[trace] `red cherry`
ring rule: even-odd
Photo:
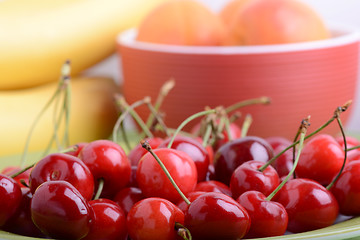
[[[13,178],[18,182],[18,183],[20,187],[23,187],[27,188],[27,187],[23,185],[22,181],[26,182],[24,183],[28,185],[29,185],[29,179],[30,173],[32,169],[33,168],[30,168],[24,172],[20,174]],[[9,176],[10,176],[22,170],[20,167],[16,166],[9,166],[5,168],[1,171],[1,175],[2,174]]]
[[[191,202],[195,200],[196,198],[205,193],[207,192],[201,191],[194,191],[189,193],[186,196],[187,199]],[[176,205],[184,212],[185,212],[188,206],[188,204],[184,201],[186,200],[181,199]]]
[[[277,158],[275,160],[272,164],[273,168],[274,167],[278,174],[280,178],[285,177],[287,176],[290,171],[293,167],[293,160],[294,158],[293,153],[293,149],[291,148],[282,154]],[[293,143],[289,140],[283,137],[269,137],[271,138],[266,138],[266,139],[272,147],[274,151],[274,155],[276,156],[286,148],[292,144]]]
[[[334,184],[330,189],[337,201],[339,205],[340,213],[344,215],[352,216],[356,216],[360,215],[360,160],[356,160],[351,162],[346,165],[341,174]]]
[[[218,149],[215,154],[214,160],[215,174],[216,180],[220,181],[228,185],[230,184],[231,175],[235,169],[243,163],[247,161],[254,160],[260,161],[265,163],[273,157],[273,150],[267,141],[261,138],[253,136],[245,136],[247,137],[239,138],[227,143]]]
[[[61,153],[54,153],[46,156],[35,164],[30,174],[29,183],[31,192],[34,194],[39,185],[47,181],[53,181],[62,180],[66,181],[70,183],[82,194],[85,199],[89,200],[92,198],[94,191],[94,181],[93,176],[88,167],[78,158],[67,154]]]
[[[247,191],[240,195],[237,201],[246,209],[249,214],[251,221],[250,229],[248,233],[244,238],[257,238],[266,237],[279,236],[283,235],[286,231],[288,223],[288,215],[284,207],[280,203],[266,200],[266,196],[262,193],[257,191]]]
[[[21,189],[18,183],[13,179],[5,175],[1,174],[0,175],[0,227],[4,225],[16,212],[21,203],[22,195]]]
[[[278,175],[275,169],[271,166],[266,167],[262,172],[258,170],[265,163],[258,161],[251,161],[245,162],[236,168],[232,175],[230,183],[230,187],[232,194],[233,198],[237,198],[246,191],[253,190],[259,191],[265,195],[268,195],[275,190],[276,187],[280,184],[280,180]]]
[[[129,160],[132,166],[137,166],[138,162],[140,161],[141,157],[147,153],[147,150],[142,147],[141,143],[139,143],[129,152],[128,157]],[[163,141],[163,139],[158,137],[154,137],[152,138],[147,138],[145,139],[150,145],[152,149],[156,149]]]
[[[305,145],[300,156],[298,164],[295,170],[296,175],[300,178],[307,178],[312,179],[318,182],[323,185],[328,185],[331,181],[339,172],[343,164],[344,158],[344,152],[340,145],[336,141],[332,136],[324,134],[320,134],[310,139]]]
[[[75,150],[66,152],[66,154],[72,155],[73,156],[78,157],[79,154],[83,148],[83,147],[87,145],[87,143],[83,142],[81,142],[71,147],[75,147]]]
[[[293,143],[288,139],[284,137],[278,136],[271,136],[273,137],[269,137],[265,139],[271,146],[274,149],[281,146],[283,147],[287,147]]]
[[[126,214],[127,214],[133,205],[139,201],[145,198],[142,193],[142,191],[138,188],[133,187],[129,187],[121,190],[117,193],[113,199],[113,201],[117,203],[121,208],[124,212]]]
[[[195,139],[190,137],[182,136],[176,136],[171,146],[172,149],[175,149],[187,153],[195,163],[198,175],[198,182],[204,181],[206,179],[206,175],[208,170],[210,159],[207,150]],[[160,148],[166,148],[171,140],[171,138],[167,138],[157,147]]]
[[[111,197],[127,185],[130,180],[131,170],[130,163],[123,149],[116,143],[109,140],[95,140],[95,141],[88,143],[79,154],[80,159],[86,164],[92,173],[96,181],[103,179],[104,181],[104,187],[101,196],[106,197]]]
[[[165,199],[159,198],[147,198],[140,201],[133,206],[130,210],[127,216],[127,223],[128,231],[129,235],[132,240],[171,240],[180,239],[176,231],[175,227],[176,223],[183,224],[184,220],[184,213],[175,205],[169,201]]]
[[[201,182],[197,184],[194,191],[213,192],[217,192],[225,194],[231,197],[232,195],[230,188],[230,187],[223,183],[215,180],[211,180],[207,181]]]
[[[151,154],[147,153],[142,158],[138,165],[138,169],[136,174],[139,187],[146,197],[159,197],[164,198],[172,202],[177,202],[181,197],[172,184],[162,169],[159,164]],[[184,152],[178,150],[166,148],[160,148],[152,150],[160,159],[180,189],[185,195],[193,190],[197,182],[197,172],[195,164],[191,158]]]
[[[33,195],[31,203],[31,214],[34,224],[46,235],[52,238],[61,239],[80,239],[86,236],[90,229],[91,212],[87,202],[76,188],[69,183],[61,180],[59,181],[51,181],[45,182],[39,186]]]
[[[96,199],[88,202],[89,205],[93,212],[91,226],[90,230],[86,237],[81,239],[86,240],[96,240],[100,239],[105,240],[123,240],[127,239],[126,216],[122,209],[114,202],[108,199]]]
[[[216,240],[223,239],[239,239],[245,236],[249,229],[250,225],[250,218],[247,212],[240,204],[230,197],[224,194],[212,192],[210,193],[204,193],[192,201],[185,212],[185,227],[188,228],[191,234],[194,239],[212,239]]]
[[[339,206],[333,194],[324,187],[314,180],[308,179],[296,178],[288,181],[275,196],[274,200],[282,204],[285,208],[288,214],[289,221],[288,226],[288,231],[295,233],[303,232],[318,229],[332,225],[335,221],[339,212]]]

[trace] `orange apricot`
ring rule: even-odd
[[[223,43],[225,36],[225,27],[219,16],[204,5],[194,0],[172,0],[164,3],[157,7],[144,18],[138,29],[137,41],[166,44],[179,45],[212,46],[220,45]]]
[[[296,0],[250,0],[240,8],[236,14],[233,14],[233,18],[228,28],[234,39],[236,39],[237,44],[246,45],[254,45],[277,44],[311,41],[326,39],[330,37],[330,33],[322,19],[314,10],[304,3]]]

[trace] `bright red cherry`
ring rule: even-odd
[[[360,160],[356,160],[351,162],[346,165],[341,174],[334,184],[330,189],[339,204],[340,213],[344,215],[352,216],[356,216],[360,215]]]
[[[137,166],[138,162],[140,161],[141,157],[147,153],[147,150],[142,147],[141,143],[139,143],[129,152],[128,157],[129,160],[132,166]],[[155,137],[151,138],[147,138],[143,140],[146,140],[148,142],[152,149],[156,149],[163,141],[163,139],[158,137]]]
[[[92,215],[91,226],[90,230],[86,237],[81,239],[86,240],[123,240],[127,239],[126,216],[122,209],[114,202],[108,199],[96,199],[88,202],[89,205],[93,213]]]
[[[185,227],[188,228],[191,234],[194,239],[207,239],[211,240],[228,239],[242,239],[248,231],[250,226],[250,218],[247,212],[240,204],[230,197],[221,193],[209,192],[201,195],[192,201],[185,212]]]
[[[271,201],[266,200],[266,196],[262,193],[257,191],[247,191],[240,195],[237,201],[242,206],[246,209],[250,217],[251,221],[250,229],[248,233],[244,238],[259,238],[266,237],[279,236],[283,235],[286,231],[288,223],[288,215],[285,208],[281,204],[277,202]]]
[[[214,180],[210,180],[208,181],[204,181],[197,184],[194,191],[213,192],[217,192],[225,194],[231,197],[233,195],[229,186],[221,182]]]
[[[344,158],[344,152],[340,145],[336,141],[332,136],[324,134],[320,134],[310,139],[305,145],[301,153],[298,164],[295,171],[296,175],[300,178],[307,178],[312,179],[316,181],[325,186],[329,184],[332,180],[339,172],[343,164]]]
[[[5,175],[1,174],[0,175],[0,227],[4,225],[16,212],[21,203],[22,195],[21,189],[18,183],[13,179]]]
[[[308,179],[296,178],[288,181],[275,196],[274,200],[282,204],[285,208],[288,214],[289,221],[288,224],[288,231],[295,233],[303,232],[318,229],[332,225],[335,221],[339,212],[339,206],[333,194],[324,187],[314,180]]]
[[[234,170],[243,163],[247,161],[254,160],[260,161],[265,163],[273,157],[273,150],[267,141],[259,137],[251,136],[245,136],[247,137],[239,138],[227,143],[221,147],[216,151],[214,159],[215,175],[215,179],[229,185],[230,183],[231,176]]]
[[[80,239],[86,236],[90,229],[91,211],[86,200],[82,196],[79,191],[68,182],[62,180],[58,181],[51,181],[45,182],[39,186],[33,195],[31,203],[31,214],[34,224],[47,236],[58,239]]]
[[[123,149],[116,143],[109,140],[95,140],[95,141],[88,143],[82,150],[79,155],[79,157],[88,167],[92,173],[96,181],[103,179],[104,181],[104,185],[101,197],[111,197],[127,185],[130,180],[131,170],[130,163]]]
[[[25,187],[25,188],[27,187],[23,185],[22,181],[24,181],[25,184],[29,185],[29,181],[30,173],[32,169],[33,168],[30,168],[24,172],[20,174],[13,178],[18,182],[18,183],[20,187]],[[16,166],[9,166],[5,168],[1,171],[1,175],[2,174],[9,176],[10,176],[22,170],[20,167]]]
[[[159,164],[151,154],[147,153],[142,158],[138,165],[138,169],[136,174],[139,187],[142,191],[145,197],[159,197],[164,198],[172,202],[176,203],[181,197],[168,178]],[[153,151],[163,163],[175,182],[183,193],[186,194],[194,190],[197,182],[197,170],[194,161],[184,152],[178,150],[166,148],[158,148],[153,150]]]
[[[147,198],[140,201],[133,206],[129,212],[127,216],[127,220],[128,234],[132,240],[175,240],[180,238],[177,234],[176,223],[184,224],[184,213],[175,205],[169,201],[165,199],[159,198]]]
[[[262,172],[257,170],[265,164],[259,161],[252,160],[245,162],[236,168],[232,175],[230,183],[230,187],[232,194],[233,198],[238,198],[242,194],[247,191],[254,190],[258,191],[264,194],[264,195],[268,195],[275,190],[276,187],[280,184],[280,180],[278,175],[275,169],[271,166],[266,167]]]
[[[89,169],[79,158],[63,153],[54,153],[46,156],[35,164],[30,174],[29,183],[31,192],[34,194],[39,185],[47,181],[53,181],[62,180],[66,181],[70,183],[82,194],[85,199],[89,200],[92,198],[94,191],[94,181],[93,176]]]
[[[176,136],[171,146],[172,149],[175,149],[187,153],[194,162],[195,163],[198,174],[198,182],[204,181],[206,178],[207,173],[210,161],[210,159],[207,151],[205,147],[204,147],[195,139],[190,137],[182,136],[178,135],[180,136]],[[167,138],[157,147],[160,148],[166,148],[171,140],[171,138]]]
[[[133,205],[139,201],[145,198],[142,193],[141,189],[134,187],[126,187],[128,188],[124,188],[117,193],[113,199],[113,201],[119,205],[126,215],[128,213]]]

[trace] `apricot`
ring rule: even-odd
[[[194,0],[174,0],[163,3],[148,14],[139,25],[137,39],[139,41],[164,44],[181,45],[208,46],[215,46],[223,44],[225,37],[225,27],[219,16],[204,5]]]
[[[237,5],[241,5],[235,13],[232,13],[232,18],[227,25],[229,34],[228,38],[232,40],[234,44],[245,45],[254,45],[277,44],[311,41],[326,39],[330,37],[330,33],[322,19],[314,10],[304,3],[296,0],[251,0],[244,2],[239,0]]]

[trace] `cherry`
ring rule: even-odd
[[[57,181],[49,181],[45,182],[39,186],[33,195],[31,203],[31,214],[34,224],[47,236],[58,239],[80,239],[86,236],[90,229],[91,211],[86,200],[83,197],[77,189],[68,182],[61,180]]]
[[[94,181],[93,176],[89,169],[79,158],[63,153],[54,153],[46,156],[36,163],[32,170],[30,174],[29,183],[31,192],[34,194],[39,185],[47,181],[53,181],[62,180],[66,181],[70,183],[82,194],[85,199],[89,200],[93,197],[94,189]]]
[[[127,214],[133,205],[139,201],[145,198],[142,193],[141,189],[133,187],[126,187],[128,188],[124,188],[117,193],[113,199],[113,201],[117,203],[121,208],[124,212],[126,214]]]
[[[164,171],[151,153],[147,153],[142,158],[138,165],[138,169],[136,174],[139,187],[146,197],[161,197],[173,202],[177,202],[181,197],[178,192],[169,179],[169,176]],[[185,196],[189,192],[193,191],[197,182],[197,170],[194,161],[184,152],[178,150],[166,148],[158,148],[153,150],[167,170],[169,174],[173,179]]]
[[[210,156],[209,158],[208,151],[195,139],[190,137],[182,136],[177,135],[174,139],[171,145],[171,148],[174,149],[187,153],[195,163],[198,175],[198,182],[204,181],[206,178],[206,176],[208,169],[210,161]],[[160,148],[166,148],[172,139],[171,138],[167,138],[157,147]]]
[[[295,233],[303,232],[318,229],[332,225],[335,221],[339,212],[339,206],[333,194],[317,182],[310,179],[296,178],[288,181],[275,196],[274,200],[282,204],[285,208],[288,214],[289,221],[288,226],[288,231]]]
[[[188,228],[193,238],[196,239],[239,239],[245,236],[249,229],[250,225],[250,218],[247,212],[240,204],[230,197],[221,193],[209,192],[201,195],[192,201],[185,212],[185,227]]]
[[[89,232],[86,237],[81,239],[88,240],[96,240],[100,239],[105,240],[123,240],[127,239],[126,216],[122,209],[114,202],[108,199],[96,199],[88,202],[89,205],[93,213],[91,221],[91,227]]]
[[[194,191],[189,193],[186,196],[187,199],[191,202],[195,200],[196,198],[205,193],[207,192],[201,191]],[[183,199],[181,200],[176,204],[180,209],[181,210],[184,212],[185,212],[188,206],[188,203]]]
[[[215,180],[211,180],[207,181],[201,182],[197,184],[194,191],[213,192],[217,192],[225,194],[231,197],[232,195],[232,193],[230,187],[223,183]]]
[[[141,143],[139,143],[129,152],[128,157],[132,166],[137,166],[138,163],[142,156],[146,154],[147,152],[147,150],[142,147]],[[145,140],[149,143],[152,149],[156,149],[163,141],[163,139],[159,137],[154,137],[150,138],[143,139]]]
[[[184,213],[175,205],[169,201],[161,198],[152,197],[150,198],[146,198],[136,203],[130,210],[127,216],[127,225],[129,237],[133,240],[171,240],[180,239],[177,234],[176,227],[178,223],[183,224],[184,222]]]
[[[260,161],[265,163],[273,157],[273,150],[267,141],[259,137],[253,136],[246,136],[232,141],[225,144],[216,151],[214,159],[215,175],[215,179],[229,185],[232,173],[238,166],[247,161],[254,160]]]
[[[346,165],[341,174],[330,189],[337,201],[339,205],[340,213],[344,215],[353,216],[360,215],[360,160],[356,160],[351,162]]]
[[[21,189],[18,183],[13,179],[12,178],[2,174],[0,174],[0,227],[2,227],[16,212],[21,203],[22,195]]]
[[[264,195],[268,195],[279,185],[280,181],[279,177],[275,169],[271,166],[266,167],[261,173],[258,169],[265,164],[260,161],[253,160],[245,162],[236,168],[231,177],[230,186],[233,198],[237,198],[243,193],[250,190],[255,190],[260,192],[264,194]]]
[[[248,234],[244,237],[249,238],[255,238],[278,236],[283,235],[286,231],[288,223],[288,215],[284,206],[277,202],[271,201],[266,200],[266,196],[262,193],[257,191],[247,191],[239,196],[236,201],[247,210],[251,220],[251,225]]]
[[[318,182],[323,185],[328,185],[335,176],[337,175],[341,168],[344,160],[344,151],[341,147],[332,136],[325,134],[320,134],[310,139],[305,145],[301,155],[297,166],[295,172],[298,177],[303,178],[307,178],[312,179]]]
[[[274,167],[278,174],[280,178],[287,176],[293,166],[293,158],[294,160],[293,152],[293,148],[290,149],[286,151],[278,157],[276,159],[272,164],[273,168]],[[285,149],[292,144],[292,142],[286,138],[282,137],[268,137],[270,138],[266,138],[266,139],[272,147],[274,151],[274,155],[278,155],[280,153]]]
[[[112,141],[108,140],[95,140],[95,141],[88,143],[82,150],[79,155],[80,159],[86,164],[92,173],[96,181],[103,179],[104,181],[104,185],[101,196],[110,198],[127,185],[130,180],[131,170],[130,163],[123,149],[116,143]]]
[[[29,169],[14,177],[12,178],[17,181],[20,187],[26,187],[23,183],[24,181],[25,185],[29,185],[29,179],[32,168],[29,168]],[[22,170],[19,166],[8,166],[1,171],[1,174],[3,174],[11,177],[12,175],[17,173]]]
[[[78,157],[79,154],[85,145],[87,145],[87,143],[85,142],[81,142],[77,144],[72,146],[72,147],[76,148],[74,150],[66,152],[66,154],[72,155],[73,156]]]

